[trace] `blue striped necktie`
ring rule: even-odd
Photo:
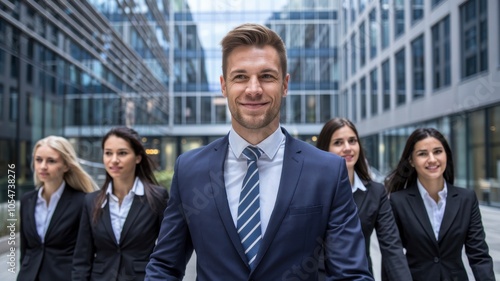
[[[244,149],[243,153],[247,158],[247,171],[243,181],[238,208],[237,229],[239,235],[250,267],[253,268],[253,263],[255,260],[259,247],[262,235],[261,234],[260,206],[259,197],[259,176],[257,166],[257,160],[261,155],[259,148],[249,146]]]

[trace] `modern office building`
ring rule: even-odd
[[[221,63],[220,39],[232,28],[244,22],[255,22],[267,25],[281,35],[287,46],[291,89],[283,104],[281,123],[292,135],[312,143],[326,121],[335,116],[349,117],[357,125],[371,165],[384,172],[395,166],[407,137],[415,127],[430,126],[438,128],[447,136],[454,151],[457,185],[477,190],[478,197],[500,206],[500,82],[500,19],[500,3],[495,0],[280,0],[273,1],[141,0],[92,0],[84,1],[0,0],[0,127],[0,165],[17,164],[18,182],[29,186],[31,182],[31,148],[37,140],[50,134],[64,135],[72,141],[89,168],[101,162],[100,138],[111,126],[124,125],[133,127],[140,133],[149,152],[161,168],[171,169],[180,153],[207,143],[227,133],[231,118],[225,100],[220,93],[219,79]],[[2,173],[0,183],[5,179]]]
[[[496,0],[383,0],[377,1],[359,0],[355,1],[343,1],[341,16],[342,79],[340,101],[341,114],[355,121],[358,129],[363,136],[364,145],[371,164],[384,172],[396,166],[408,135],[417,127],[435,127],[445,134],[453,150],[456,184],[463,187],[474,189],[481,200],[500,206],[500,2]]]
[[[8,164],[16,165],[16,184],[21,192],[24,187],[32,190],[31,150],[36,141],[48,135],[79,136],[103,135],[109,127],[119,125],[133,126],[139,124],[146,126],[165,123],[169,117],[168,88],[159,74],[153,71],[154,67],[147,65],[135,51],[121,39],[121,35],[111,27],[108,21],[85,1],[12,1],[0,0],[0,127],[0,165],[6,168]],[[72,138],[81,158],[90,160],[100,156],[100,146],[81,138]],[[0,184],[7,181],[7,174],[1,173]],[[6,191],[1,193],[1,199],[8,195]]]
[[[152,1],[147,0],[123,1],[90,0],[81,1],[0,0],[0,123],[3,129],[0,133],[1,164],[17,163],[18,184],[31,188],[31,148],[38,139],[51,134],[63,135],[71,140],[88,168],[96,167],[97,173],[101,173],[101,138],[109,128],[119,125],[133,126],[140,134],[153,159],[163,168],[171,169],[177,156],[183,152],[206,143],[227,133],[230,125],[230,116],[225,100],[220,93],[219,79],[221,61],[220,40],[232,28],[244,22],[258,22],[276,30],[289,46],[289,72],[293,75],[281,119],[292,134],[310,141],[325,121],[337,114],[337,91],[339,87],[338,32],[338,1],[216,1],[194,0]]]

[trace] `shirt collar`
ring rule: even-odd
[[[366,191],[366,188],[363,183],[355,171],[354,174],[354,182],[352,186],[351,185],[352,191],[353,194],[356,190]]]
[[[132,189],[129,191],[128,196],[129,194],[133,195],[144,196],[145,192],[144,191],[144,186],[141,180],[137,177],[136,176]],[[113,188],[112,182],[110,182],[107,187],[106,191],[106,195],[112,195],[112,190],[113,192],[112,186]],[[101,208],[104,208],[107,202],[107,200],[106,198],[101,206]]]
[[[139,196],[143,196],[144,194],[144,186],[141,180],[137,177],[136,177],[132,188],[129,192],[129,194],[132,193]],[[112,182],[110,182],[106,190],[106,195],[112,194],[113,188]]]
[[[61,197],[63,192],[65,188],[65,181],[63,180],[61,184],[55,192],[51,195],[51,199],[54,200],[55,198],[59,198]],[[42,195],[42,194],[44,187],[43,185],[38,191],[38,198],[44,201],[45,203],[45,200]]]
[[[277,130],[265,139],[256,145],[252,145],[245,140],[235,132],[232,127],[229,133],[229,143],[234,154],[236,158],[240,158],[244,149],[248,146],[257,146],[269,159],[273,159],[277,153],[281,145],[285,139],[285,135],[282,131],[280,126],[278,126]]]
[[[417,178],[417,183],[418,189],[420,193],[423,200],[427,200],[424,198],[430,197],[430,196],[425,188]],[[440,191],[438,193],[439,198],[440,196],[440,200],[446,199],[447,195],[447,185],[445,180],[444,183],[444,188]]]

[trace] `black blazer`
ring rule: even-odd
[[[85,193],[74,189],[70,186],[67,183],[53,214],[45,235],[45,243],[42,242],[37,232],[35,219],[34,215],[37,198],[38,190],[34,190],[27,193],[22,197],[21,201],[20,256],[21,267],[17,277],[19,281],[43,280],[66,281],[71,279],[71,271],[72,259],[77,237],[80,219]]]
[[[122,230],[119,244],[116,240],[111,223],[109,206],[107,202],[102,211],[101,216],[94,225],[93,220],[93,212],[95,205],[95,199],[100,191],[93,192],[86,196],[74,255],[72,281],[83,280],[107,281],[116,280],[122,281],[129,280],[144,280],[145,274],[145,269],[157,238],[163,216],[163,210],[166,206],[168,198],[168,193],[166,189],[159,187],[153,187],[159,190],[162,197],[156,199],[161,201],[162,209],[155,213],[147,203],[145,196],[135,196]]]
[[[375,228],[383,261],[384,280],[398,281],[411,279],[410,271],[406,262],[398,230],[396,225],[386,191],[382,184],[371,181],[363,181],[367,191],[357,190],[353,195],[356,204],[358,208],[358,215],[360,219],[363,234],[365,239],[366,253],[368,260],[371,273],[372,271],[372,263],[370,255],[370,238]]]
[[[462,249],[465,244],[465,250],[473,273],[476,280],[486,281],[495,279],[492,259],[489,254],[477,199],[473,190],[459,188],[447,183],[448,192],[445,210],[437,241],[436,239],[422,199],[416,183],[406,189],[391,194],[390,199],[396,222],[398,226],[404,248],[406,248],[406,256],[411,272],[413,280],[417,281],[438,280],[469,280],[462,259]]]

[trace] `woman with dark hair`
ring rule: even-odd
[[[409,265],[413,280],[469,280],[462,259],[462,249],[465,245],[465,251],[476,280],[495,280],[492,259],[489,254],[477,199],[474,191],[454,186],[454,170],[452,153],[447,141],[440,132],[432,128],[419,128],[414,131],[408,139],[397,167],[391,172],[386,180],[386,186],[390,193],[390,200],[403,245],[406,250],[406,258]]]
[[[153,166],[151,161],[148,157],[136,131],[126,127],[119,127],[110,130],[102,139],[103,160],[106,171],[106,178],[102,190],[86,195],[73,262],[72,280],[144,280],[145,270],[150,255],[154,247],[168,198],[168,193],[166,189],[159,187],[153,173]]]
[[[354,200],[358,208],[358,214],[365,239],[366,253],[368,259],[370,271],[373,273],[370,255],[370,239],[374,229],[376,230],[383,262],[384,279],[396,281],[412,279],[405,259],[398,232],[384,186],[382,184],[372,181],[363,149],[359,140],[359,136],[356,128],[350,120],[343,118],[334,118],[327,122],[323,127],[319,135],[317,143],[317,148],[339,155],[345,159]],[[320,267],[320,281],[323,275],[321,265]]]

